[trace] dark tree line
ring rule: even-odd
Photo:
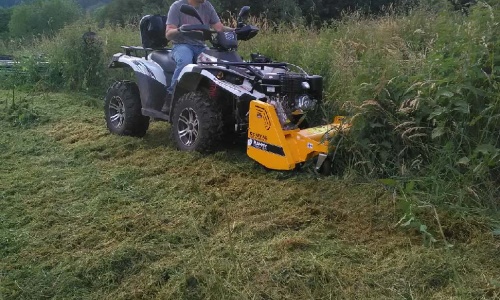
[[[61,15],[56,6],[67,7],[73,17],[73,12],[82,9],[93,12],[94,16],[102,23],[109,23],[122,25],[139,20],[145,14],[166,14],[169,7],[175,0],[31,0],[1,0],[0,9],[0,38],[41,33],[52,32],[66,22],[68,14]],[[250,5],[252,15],[264,17],[273,22],[304,20],[308,24],[320,25],[330,20],[340,18],[343,13],[356,10],[366,14],[377,14],[383,11],[387,6],[408,7],[422,1],[433,1],[430,0],[299,0],[210,0],[220,14],[224,18],[235,16],[241,7]],[[448,0],[459,10],[472,0]],[[40,11],[40,7],[49,7],[51,2],[60,3],[45,11]],[[44,20],[51,19],[51,28],[46,28]],[[15,12],[16,20],[12,19]],[[52,19],[48,18],[49,14]]]
[[[440,2],[440,0],[230,0],[209,0],[214,6],[220,15],[224,18],[236,15],[241,7],[246,6],[251,6],[251,15],[264,17],[271,21],[277,22],[286,21],[294,21],[300,19],[304,20],[309,24],[321,25],[323,22],[338,19],[345,13],[356,11],[360,12],[366,15],[376,15],[382,13],[390,6],[400,9],[408,10],[407,9],[422,2],[431,4]],[[89,1],[100,1],[98,2],[110,1],[97,15],[100,21],[118,24],[124,24],[132,20],[137,20],[145,14],[166,14],[169,7],[175,0],[78,0],[78,2]],[[462,10],[477,0],[448,0],[456,10]]]
[[[251,6],[252,12],[258,15],[263,15],[272,20],[288,20],[299,17],[303,17],[308,21],[322,21],[340,18],[343,12],[358,10],[368,13],[378,13],[384,7],[391,5],[400,5],[404,2],[400,0],[338,0],[334,1],[330,0],[254,0],[250,1],[246,0],[225,1],[221,0],[219,6],[221,12],[234,12],[241,7],[245,5]]]
[[[253,15],[265,17],[273,21],[292,21],[298,18],[303,18],[308,22],[320,23],[327,20],[339,18],[343,12],[356,10],[360,10],[366,13],[377,13],[385,7],[392,5],[406,5],[411,1],[415,2],[418,0],[338,0],[334,1],[330,0],[235,0],[231,1],[219,0],[210,0],[221,16],[226,17],[237,14],[240,8],[247,5],[251,7],[251,11]],[[99,18],[103,21],[109,21],[113,23],[123,24],[132,18],[138,18],[143,15],[157,13],[162,14],[166,14],[170,5],[175,0],[112,0],[100,13]]]

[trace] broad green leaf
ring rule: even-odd
[[[436,98],[437,97],[443,96],[449,98],[454,96],[454,93],[448,90],[444,89],[441,89],[443,90],[439,90],[436,94]]]
[[[484,91],[473,86],[469,84],[465,84],[467,85],[463,85],[461,88],[469,91],[475,95],[476,96],[482,97],[485,96],[485,95]]]
[[[429,115],[428,119],[430,120],[442,115],[443,113],[448,112],[448,109],[444,107],[438,107]]]
[[[393,179],[387,178],[382,178],[384,179],[379,179],[378,181],[383,184],[388,186],[395,187],[398,183],[399,182]]]
[[[403,200],[398,202],[398,206],[402,209],[401,210],[405,212],[405,213],[404,217],[400,220],[400,222],[409,216],[412,216],[412,205],[409,201]]]
[[[457,164],[468,165],[470,161],[471,160],[467,157],[463,157],[459,159],[457,163]]]
[[[433,139],[437,138],[443,135],[444,133],[445,135],[445,128],[441,127],[436,127],[438,128],[434,128],[432,132],[431,137]]]
[[[454,111],[457,111],[466,114],[470,113],[470,108],[469,104],[465,101],[461,100],[462,101],[458,101],[452,104],[455,106]]]
[[[484,155],[487,155],[495,153],[497,149],[493,145],[489,144],[482,144],[478,146],[477,146],[474,152],[476,153],[480,153]]]
[[[415,181],[409,181],[405,186],[405,192],[407,193],[411,193],[414,189],[415,185]]]

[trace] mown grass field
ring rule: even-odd
[[[309,172],[291,173],[265,171],[245,156],[245,145],[237,144],[215,154],[203,155],[176,151],[169,139],[169,126],[162,122],[153,122],[145,139],[111,136],[105,126],[100,100],[79,94],[57,93],[29,94],[0,90],[0,105],[4,113],[0,123],[0,299],[379,299],[492,299],[500,297],[500,238],[495,233],[495,217],[463,208],[422,207],[413,212],[436,241],[431,242],[417,230],[404,227],[399,220],[406,214],[398,196],[387,186],[354,178],[318,177]],[[24,126],[13,125],[24,116],[12,119],[4,114],[14,98],[16,102],[29,101],[32,114],[41,118]]]

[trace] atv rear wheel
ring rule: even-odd
[[[172,133],[178,149],[185,151],[195,151],[202,152],[212,150],[217,143],[221,138],[223,131],[223,124],[222,113],[214,101],[212,101],[206,93],[199,91],[184,94],[175,105],[173,110],[172,127]]]
[[[104,105],[106,123],[110,132],[120,135],[143,137],[146,133],[149,126],[149,117],[143,116],[141,110],[142,106],[138,88],[134,82],[126,81],[117,81],[109,87],[105,100],[105,107]]]

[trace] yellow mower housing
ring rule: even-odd
[[[288,129],[280,123],[275,107],[271,104],[257,100],[250,101],[248,138],[247,143],[247,155],[262,165],[270,169],[279,170],[292,170],[299,164],[318,156],[316,169],[319,169],[327,157],[330,147],[328,140],[349,126],[344,122],[344,117],[340,116],[335,117],[331,124],[303,129]]]

